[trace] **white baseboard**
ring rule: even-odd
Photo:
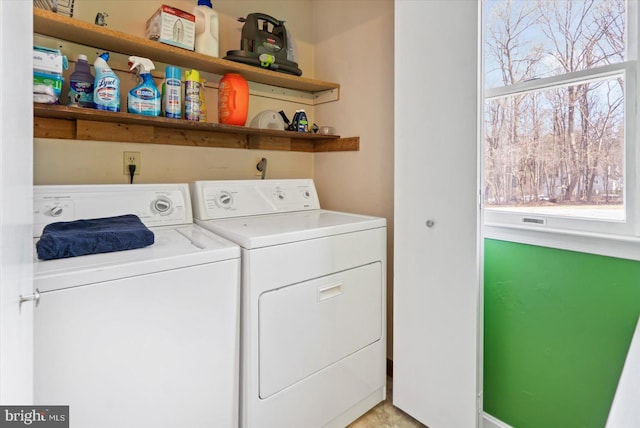
[[[509,425],[490,415],[486,413],[483,413],[482,426],[482,428],[514,428]]]

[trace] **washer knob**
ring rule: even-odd
[[[54,217],[58,217],[62,215],[63,213],[63,209],[61,206],[57,205],[56,205],[49,210],[49,214]]]
[[[219,194],[216,200],[216,204],[221,208],[228,208],[232,205],[233,199],[233,198],[230,193],[224,191]]]
[[[172,205],[170,200],[165,198],[158,198],[152,203],[153,210],[162,215],[166,215],[167,214],[171,211]]]

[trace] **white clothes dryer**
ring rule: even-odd
[[[237,245],[193,224],[189,189],[187,184],[164,184],[158,185],[34,186],[34,244],[47,223],[135,214],[154,234],[156,242],[144,248],[43,261],[34,256],[34,286],[40,295],[34,314],[34,400],[37,405],[70,405],[70,428],[152,427],[157,428],[200,427],[238,427],[239,381],[239,287],[240,251]]]
[[[243,428],[288,428],[343,427],[384,399],[386,378],[385,312],[386,298],[386,219],[331,211],[321,209],[313,180],[249,180],[245,181],[197,181],[191,186],[196,223],[242,246],[241,303],[241,380],[240,423]]]

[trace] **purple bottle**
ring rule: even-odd
[[[81,107],[94,108],[93,97],[95,79],[91,72],[90,66],[85,55],[79,54],[74,71],[70,76],[69,105],[78,105]]]

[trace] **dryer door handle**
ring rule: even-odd
[[[317,298],[318,302],[321,302],[340,295],[343,293],[343,282],[339,282],[329,285],[323,286],[318,288]]]

